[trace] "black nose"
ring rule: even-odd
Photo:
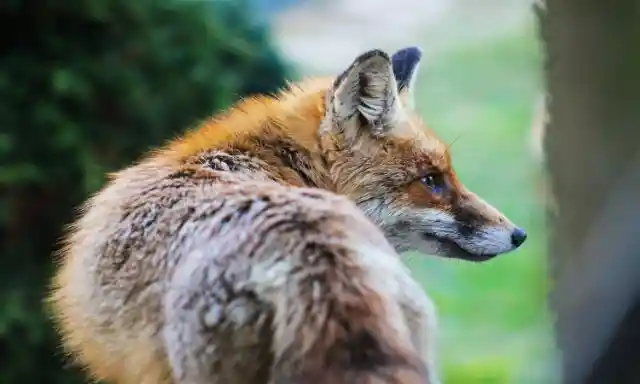
[[[525,241],[527,237],[527,233],[522,229],[521,228],[517,228],[515,229],[514,229],[511,235],[511,241],[513,246],[517,248],[518,247],[522,245]]]

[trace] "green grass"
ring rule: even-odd
[[[438,307],[440,335],[440,365],[445,384],[502,383],[533,384],[538,383],[551,384],[557,381],[553,364],[555,360],[550,317],[545,306],[549,285],[546,278],[546,257],[544,212],[536,192],[535,180],[539,170],[529,154],[527,140],[533,102],[540,85],[539,73],[540,63],[534,31],[528,29],[519,34],[445,53],[437,57],[425,57],[418,82],[417,106],[425,120],[444,140],[453,144],[451,148],[454,165],[463,183],[498,208],[529,233],[529,238],[520,250],[481,264],[470,263],[415,254],[408,255],[407,261]]]

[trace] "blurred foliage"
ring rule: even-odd
[[[133,161],[144,151],[176,135],[185,128],[246,94],[273,91],[282,84],[288,70],[274,50],[264,27],[251,22],[238,2],[213,2],[154,0],[66,0],[8,0],[0,3],[0,21],[8,30],[0,38],[0,241],[2,252],[0,273],[0,383],[69,383],[86,381],[76,371],[66,369],[57,338],[43,309],[42,299],[52,272],[52,254],[58,245],[65,224],[72,221],[75,207],[104,183],[104,175]]]
[[[267,20],[273,15],[283,11],[292,6],[297,5],[304,2],[309,0],[245,0],[249,6],[251,6],[254,10],[253,14],[260,20]],[[234,1],[232,0],[226,0],[229,1]]]

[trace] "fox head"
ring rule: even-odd
[[[411,47],[400,50],[391,56],[380,50],[372,50],[357,57],[347,69],[335,79],[325,96],[324,116],[320,128],[320,140],[330,140],[334,149],[331,153],[331,173],[338,193],[349,196],[383,231],[398,251],[417,250],[429,254],[475,261],[482,261],[513,250],[522,245],[527,236],[524,230],[515,225],[496,209],[467,189],[457,177],[453,169],[447,145],[428,129],[413,109],[413,87],[422,55],[420,48]]]

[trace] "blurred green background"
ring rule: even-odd
[[[418,106],[429,123],[444,139],[452,144],[452,158],[461,180],[472,190],[487,200],[528,231],[530,237],[521,249],[481,264],[429,258],[414,254],[410,255],[409,264],[435,300],[440,313],[441,343],[441,361],[446,383],[554,383],[557,379],[555,368],[556,361],[551,329],[551,319],[545,305],[549,287],[546,275],[545,214],[539,194],[539,166],[529,154],[529,131],[535,98],[540,88],[539,57],[534,29],[526,26],[512,34],[499,37],[478,46],[461,47],[440,56],[424,69],[418,93],[421,97]]]
[[[72,220],[75,207],[103,184],[106,173],[127,165],[146,150],[161,143],[246,94],[273,91],[290,79],[312,71],[303,64],[291,66],[287,54],[277,48],[289,19],[277,19],[277,12],[306,5],[307,1],[215,1],[123,0],[97,1],[11,0],[0,4],[0,21],[11,30],[1,37],[0,78],[0,296],[0,383],[85,383],[83,376],[63,362],[57,338],[42,306],[42,297],[52,270],[53,253],[65,225]],[[540,57],[532,23],[520,23],[514,28],[468,44],[442,44],[423,66],[418,85],[418,107],[426,120],[452,147],[455,166],[466,185],[499,208],[529,232],[529,239],[521,250],[479,265],[410,254],[406,260],[437,304],[440,317],[440,359],[445,383],[555,383],[555,354],[550,329],[551,319],[544,306],[549,285],[546,280],[544,211],[536,192],[539,168],[528,153],[528,133],[534,99],[540,87],[539,69]],[[446,27],[437,35],[424,35],[424,47],[427,52],[434,41],[456,40]],[[271,34],[266,23],[271,19],[280,35]],[[406,45],[398,36],[395,48]],[[465,26],[455,22],[458,31]]]

